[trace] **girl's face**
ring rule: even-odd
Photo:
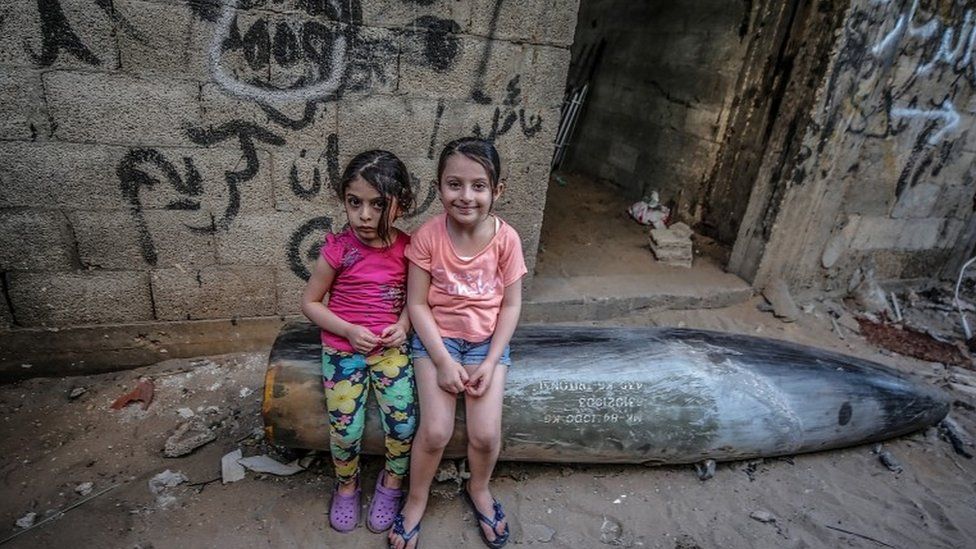
[[[369,183],[361,177],[356,177],[347,185],[344,196],[344,206],[349,224],[358,238],[365,244],[372,247],[381,247],[387,245],[378,234],[378,229],[386,200],[388,199],[383,196]],[[399,214],[399,208],[395,198],[390,198],[391,203],[387,213],[388,219],[387,226],[391,226]]]
[[[481,164],[459,153],[454,153],[446,159],[439,186],[441,201],[448,216],[460,225],[475,226],[487,219],[494,201],[498,199],[502,191],[501,182],[493,191],[488,173]]]

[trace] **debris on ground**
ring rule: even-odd
[[[69,400],[74,400],[82,395],[87,392],[87,387],[74,387],[69,391],[68,396]]]
[[[795,322],[799,316],[799,310],[792,297],[785,281],[780,278],[776,278],[762,290],[762,295],[770,304],[773,308],[773,314],[778,318],[785,322]]]
[[[83,482],[74,488],[75,492],[83,496],[89,495],[92,491],[94,486],[92,482]]]
[[[443,482],[452,481],[460,483],[460,477],[457,465],[454,460],[442,460],[435,474],[435,480],[438,482]]]
[[[263,473],[272,474],[278,476],[290,476],[305,470],[296,461],[286,464],[277,461],[267,455],[258,455],[240,459],[239,458],[238,463],[249,470],[259,473]]]
[[[123,408],[133,402],[137,401],[142,402],[142,409],[146,411],[152,401],[154,393],[154,388],[152,380],[148,378],[140,378],[135,388],[131,391],[121,396],[111,405],[111,409],[118,410]]]
[[[195,414],[193,410],[189,408],[184,407],[176,410],[177,414],[182,418],[187,419],[194,416]]]
[[[178,426],[171,436],[165,442],[163,454],[167,457],[173,458],[182,456],[191,453],[196,449],[216,439],[216,433],[206,425],[201,418],[196,416]]]
[[[170,505],[176,501],[176,497],[167,493],[168,489],[175,487],[189,480],[181,471],[174,472],[167,469],[153,477],[148,482],[149,491],[155,496],[157,504],[160,508],[164,508]]]
[[[242,456],[242,450],[239,448],[224,455],[221,460],[221,470],[222,484],[226,484],[242,480],[246,477],[246,472],[243,466],[238,463]]]
[[[763,510],[758,510],[751,512],[749,516],[754,520],[764,523],[776,522],[775,516],[768,512]]]
[[[679,222],[668,228],[651,229],[649,235],[650,248],[656,259],[661,262],[670,265],[691,268],[693,258],[693,244],[691,239],[692,231],[686,224]]]
[[[940,438],[950,443],[956,453],[968,459],[973,457],[965,447],[972,446],[968,435],[956,421],[946,416],[938,425],[938,430]]]
[[[627,211],[631,218],[643,225],[647,225],[657,229],[665,229],[670,216],[670,209],[660,203],[659,195],[657,191],[650,191],[649,195],[640,201],[634,203],[629,207]]]
[[[869,261],[867,265],[857,269],[852,277],[849,287],[851,296],[856,304],[863,312],[891,317],[891,312],[886,294],[875,278],[873,262]]]
[[[714,477],[716,469],[716,462],[712,459],[707,459],[694,465],[698,478],[702,481],[708,480]]]
[[[905,356],[908,356],[931,362],[937,362],[945,364],[961,365],[970,363],[957,346],[949,343],[936,340],[931,335],[903,325],[877,322],[873,322],[866,318],[860,318],[859,323],[861,332],[870,343]]]
[[[37,516],[37,512],[29,512],[20,518],[15,521],[17,527],[24,529],[29,528],[34,525]]]
[[[900,473],[903,471],[903,467],[890,451],[883,449],[882,444],[877,444],[872,451],[878,456],[880,462],[891,471],[896,473]]]
[[[623,542],[623,525],[618,521],[610,517],[604,516],[600,531],[601,532],[600,541],[605,544],[612,545],[621,545]]]

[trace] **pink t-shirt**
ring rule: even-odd
[[[499,219],[497,232],[484,249],[471,258],[462,258],[455,252],[447,232],[446,214],[441,214],[429,220],[415,232],[406,251],[406,258],[431,274],[431,283],[428,295],[428,302],[442,337],[460,338],[472,342],[484,341],[493,334],[506,287],[517,282],[527,271],[518,234],[510,225]]]
[[[405,305],[407,264],[404,252],[411,238],[401,231],[392,245],[382,248],[374,248],[363,244],[348,228],[337,234],[327,234],[320,254],[336,272],[327,303],[328,308],[341,319],[367,328],[378,335],[388,326],[396,322]],[[346,339],[322,329],[321,336],[323,345],[345,352],[354,352],[353,348]]]

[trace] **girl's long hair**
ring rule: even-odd
[[[413,208],[414,198],[410,182],[410,175],[404,163],[394,153],[384,150],[370,150],[357,155],[350,161],[341,177],[333,186],[340,200],[344,203],[345,199],[344,195],[350,183],[358,177],[370,184],[385,199],[377,230],[377,234],[383,242],[388,243],[391,229],[389,225],[389,210],[394,198],[404,214]]]

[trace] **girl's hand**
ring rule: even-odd
[[[398,322],[388,326],[380,333],[380,342],[384,348],[397,348],[403,345],[406,341],[406,332],[401,324]]]
[[[490,385],[497,363],[495,362],[483,362],[475,368],[473,372],[468,376],[468,380],[465,384],[465,392],[469,395],[475,397],[480,397],[485,393]]]
[[[380,343],[380,339],[368,329],[362,326],[355,325],[347,331],[346,338],[354,349],[361,354],[366,354],[372,350]]]
[[[457,362],[452,359],[449,363],[437,366],[437,378],[438,386],[446,392],[453,394],[459,394],[465,391],[465,385],[468,380],[468,375],[464,368]]]

